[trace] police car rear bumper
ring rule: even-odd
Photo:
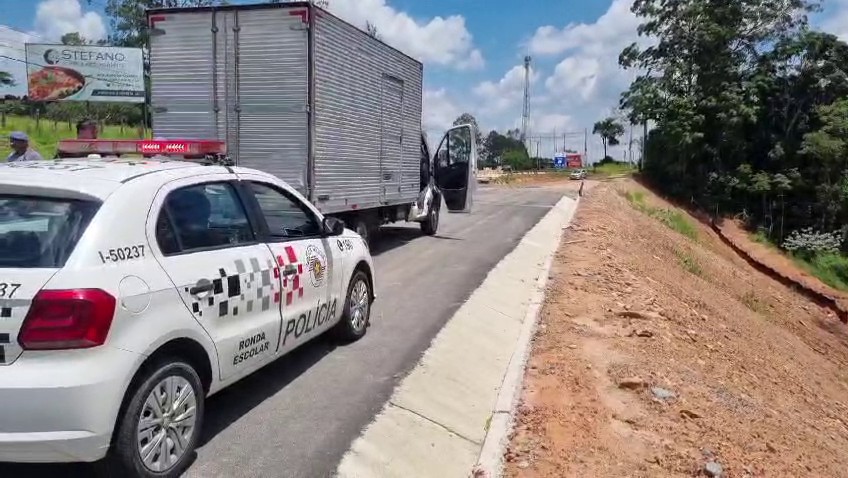
[[[134,353],[108,347],[100,347],[96,349],[49,352],[25,352],[15,363],[0,368],[0,462],[44,463],[49,462],[91,462],[103,458],[108,450],[118,411],[130,376],[141,357]]]

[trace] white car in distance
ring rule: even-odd
[[[329,330],[346,342],[365,335],[374,298],[373,264],[366,243],[336,219],[322,216],[304,197],[273,175],[214,162],[206,165],[160,157],[146,158],[105,157],[108,151],[175,152],[204,155],[224,150],[220,142],[102,141],[68,141],[63,147],[100,152],[104,157],[0,164],[0,404],[0,462],[91,462],[129,476],[178,476],[186,467],[199,438],[207,397]]]

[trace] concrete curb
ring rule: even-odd
[[[532,341],[537,327],[546,292],[546,289],[557,247],[547,257],[542,271],[537,280],[536,289],[524,319],[522,329],[497,398],[497,403],[480,452],[476,469],[486,472],[489,478],[500,477],[503,473],[503,460],[513,427],[516,408],[523,386],[526,365],[529,358]],[[564,227],[570,224],[579,205],[580,197],[578,197],[570,213],[564,222]]]
[[[412,475],[421,478],[466,477],[478,463],[496,473],[501,473],[502,457],[511,426],[513,409],[522,385],[524,369],[537,319],[540,311],[553,258],[561,242],[563,229],[572,219],[579,200],[564,195],[493,269],[439,332],[412,371],[400,382],[383,408],[352,444],[338,465],[335,476],[342,478],[404,478]]]

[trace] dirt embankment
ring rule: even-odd
[[[622,192],[640,188],[630,181],[600,184],[584,198],[574,223],[558,251],[528,370],[526,386],[507,460],[507,476],[538,477],[705,476],[848,476],[848,330],[832,313],[753,269],[717,238],[711,230],[692,221],[698,235],[694,240],[669,228],[656,218],[632,208]],[[669,207],[649,194],[645,194],[652,207]]]

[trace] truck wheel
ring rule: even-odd
[[[342,317],[335,327],[333,332],[337,339],[343,342],[353,342],[364,336],[370,321],[371,291],[371,286],[367,276],[362,270],[357,270],[354,274],[350,282],[344,304],[344,309]]]
[[[426,219],[419,224],[423,233],[430,236],[434,236],[437,232],[439,223],[439,214],[440,216],[439,208],[434,205],[430,210]]]
[[[198,374],[189,364],[178,360],[160,362],[133,391],[123,416],[119,417],[118,428],[112,448],[104,463],[110,476],[133,476],[159,478],[180,476],[190,462],[200,435],[204,409],[204,391]]]
[[[351,228],[359,235],[361,236],[366,243],[370,245],[371,237],[371,230],[365,220],[360,218],[354,220]]]

